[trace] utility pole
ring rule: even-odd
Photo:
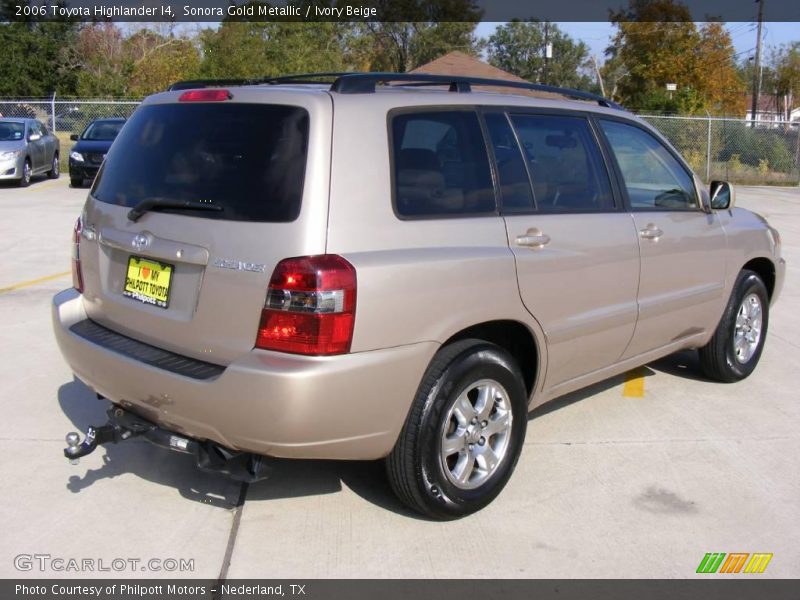
[[[756,120],[757,112],[760,102],[761,80],[761,51],[762,39],[763,9],[765,0],[754,0],[759,4],[757,32],[757,39],[754,70],[753,81],[753,89],[751,113],[752,121],[752,127],[756,127]]]
[[[544,39],[545,43],[544,69],[543,78],[543,82],[546,86],[548,83],[548,61],[552,54],[552,50],[549,43],[549,22],[545,21]]]

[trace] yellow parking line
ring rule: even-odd
[[[623,389],[623,397],[639,398],[643,398],[645,394],[644,376],[641,369],[635,369],[625,374],[625,381]]]
[[[63,277],[71,274],[71,270],[46,276],[36,279],[22,282],[5,287],[0,288],[0,294],[31,286],[51,280]]]

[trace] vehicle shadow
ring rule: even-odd
[[[23,189],[25,188],[20,188],[16,180],[0,180],[0,189]],[[36,175],[31,178],[30,186],[34,186],[36,183],[49,180],[49,178],[45,175]]]
[[[185,498],[205,504],[230,509],[239,503],[240,484],[221,476],[196,469],[193,456],[166,451],[142,440],[131,440],[118,444],[107,444],[94,451],[102,456],[102,465],[98,468],[87,469],[82,465],[89,461],[85,459],[74,468],[76,474],[70,476],[66,486],[72,493],[78,493],[101,480],[110,479],[129,473],[156,484],[173,487]],[[58,400],[62,410],[83,437],[88,425],[104,425],[107,421],[108,401],[98,399],[94,393],[79,380],[75,379],[59,387]]]
[[[648,366],[656,371],[696,381],[705,382],[711,381],[703,375],[701,370],[698,352],[695,350],[685,350],[650,363]]]
[[[162,449],[142,440],[132,440],[118,444],[106,444],[94,452],[102,455],[102,467],[85,470],[81,465],[75,467],[77,474],[69,477],[66,488],[76,494],[102,480],[132,474],[150,482],[174,488],[186,499],[229,510],[240,503],[241,484],[221,475],[200,470],[196,466],[194,457]],[[339,493],[345,486],[367,501],[380,507],[413,518],[423,518],[404,507],[392,492],[381,461],[338,461],[273,459],[269,462],[272,469],[269,478],[249,485],[246,498],[248,502],[254,502]],[[90,389],[76,378],[58,388],[58,399],[62,410],[82,436],[88,426],[106,424],[109,401],[98,399]]]
[[[167,451],[139,439],[117,444],[109,444],[95,451],[104,454],[102,467],[85,471],[77,467],[79,474],[70,477],[66,488],[77,494],[99,481],[130,473],[154,483],[175,488],[184,498],[229,510],[240,502],[241,484],[220,475],[197,469],[192,456]],[[246,501],[259,502],[340,493],[345,487],[369,503],[403,516],[421,520],[426,518],[406,508],[396,497],[391,489],[382,461],[339,461],[270,459],[272,470],[268,479],[251,484],[247,488]],[[694,351],[676,354],[635,370],[552,400],[529,413],[529,420],[538,418],[622,384],[631,376],[652,377],[657,371],[702,380]],[[93,392],[79,380],[75,379],[59,388],[58,397],[62,410],[80,432],[84,432],[87,425],[104,425],[109,404],[107,400],[98,400]]]

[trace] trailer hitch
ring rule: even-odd
[[[114,406],[108,412],[109,420],[107,424],[100,426],[89,426],[85,437],[82,442],[78,433],[72,431],[66,435],[67,447],[63,452],[73,466],[79,464],[79,459],[92,453],[99,446],[110,443],[118,443],[140,436],[147,441],[157,446],[182,453],[194,455],[198,467],[203,470],[219,473],[238,481],[253,482],[267,478],[272,468],[267,458],[259,455],[229,449],[209,440],[199,441],[162,428],[118,406]]]
[[[109,421],[105,426],[89,426],[83,442],[80,441],[80,435],[75,432],[69,432],[66,436],[67,448],[64,449],[64,456],[70,460],[70,464],[79,465],[79,459],[92,453],[98,446],[110,443],[118,443],[147,433],[156,429],[156,425],[135,417],[120,408],[113,408],[108,411]]]

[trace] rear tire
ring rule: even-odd
[[[754,271],[744,270],[739,273],[728,303],[716,331],[708,344],[699,350],[700,365],[705,375],[711,379],[727,383],[739,381],[749,376],[754,370],[761,356],[767,334],[769,317],[769,297],[765,284]]]
[[[31,165],[30,160],[26,158],[24,163],[22,172],[21,177],[18,181],[18,186],[22,188],[28,187],[30,185],[32,176],[32,169]]]
[[[51,170],[46,173],[50,179],[58,179],[60,175],[60,170],[59,155],[56,151],[51,165]]]
[[[448,520],[462,517],[484,508],[500,493],[514,470],[524,441],[527,424],[527,393],[518,365],[506,351],[491,343],[474,339],[457,342],[443,348],[435,355],[424,376],[396,445],[386,460],[387,472],[392,488],[402,502],[412,509],[436,520]]]

